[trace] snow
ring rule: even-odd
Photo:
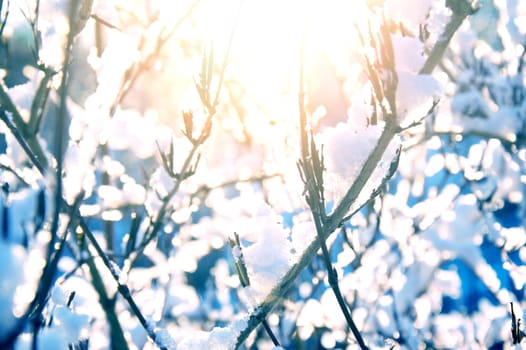
[[[167,299],[165,307],[174,317],[189,317],[193,315],[198,315],[200,311],[200,301],[199,297],[194,288],[188,286],[174,285],[170,290],[169,289],[170,294]]]
[[[246,325],[246,320],[237,320],[232,323],[230,327],[215,327],[209,332],[191,332],[185,335],[184,338],[177,343],[177,350],[192,350],[199,349],[222,350],[227,350],[234,349],[239,333]]]
[[[396,94],[396,98],[398,117],[402,126],[407,126],[415,122],[423,120],[432,106],[433,101],[438,100],[441,96],[443,89],[437,80],[433,77],[429,75],[419,75],[403,71],[398,71],[398,84]]]
[[[64,195],[70,204],[82,193],[81,213],[105,250],[104,228],[111,225],[116,245],[108,257],[114,261],[108,270],[99,257],[93,259],[110,297],[116,296],[115,309],[130,349],[156,347],[115,287],[113,276],[126,283],[160,345],[170,349],[233,349],[249,318],[317,236],[296,166],[299,153],[297,110],[298,34],[300,30],[299,1],[292,6],[245,3],[232,52],[210,138],[196,151],[201,157],[195,176],[184,180],[166,207],[171,215],[142,254],[123,255],[135,219],[140,220],[135,248],[139,246],[149,224],[157,218],[176,181],[160,164],[158,148],[165,153],[173,143],[173,171],[178,173],[192,146],[181,133],[181,111],[194,110],[196,134],[206,117],[191,78],[199,75],[200,55],[208,37],[218,37],[212,94],[216,87],[226,35],[239,1],[199,5],[191,21],[184,20],[163,48],[156,48],[157,34],[169,32],[186,2],[174,9],[171,3],[138,2],[94,3],[93,12],[119,29],[100,26],[104,43],[101,57],[94,47],[95,20],[90,20],[75,44],[90,52],[89,61],[93,84],[80,99],[72,89],[68,109],[71,120],[64,170]],[[500,17],[491,19],[503,47],[502,53],[481,42],[484,34],[468,21],[460,29],[433,75],[417,74],[452,14],[445,1],[360,1],[333,15],[339,2],[308,4],[314,12],[306,43],[306,90],[316,81],[312,60],[323,66],[317,74],[334,74],[320,79],[321,91],[307,91],[307,104],[323,102],[316,114],[328,114],[318,123],[313,119],[316,146],[324,151],[326,208],[329,212],[354,183],[365,162],[377,144],[385,124],[371,125],[371,90],[359,61],[365,49],[357,45],[354,24],[369,21],[374,31],[384,18],[392,34],[397,79],[396,112],[401,127],[420,124],[403,132],[404,147],[398,170],[379,196],[330,237],[331,253],[345,299],[353,306],[352,315],[371,348],[467,348],[509,346],[509,301],[513,300],[523,320],[526,248],[525,213],[524,80],[518,69],[523,58],[524,6],[518,1],[494,1]],[[34,296],[50,235],[48,221],[35,233],[39,191],[45,186],[46,215],[53,201],[54,176],[43,177],[35,170],[9,130],[1,124],[0,144],[5,139],[8,151],[1,155],[0,268],[0,341]],[[69,236],[50,297],[46,303],[37,345],[42,348],[64,348],[80,339],[89,339],[90,349],[110,348],[107,317],[84,263],[91,255],[80,249],[74,234]],[[254,331],[243,346],[273,350],[321,343],[324,348],[355,347],[327,282],[325,268],[317,257],[299,275],[289,293],[266,319],[284,340],[279,348]],[[39,19],[42,62],[60,68],[63,53],[62,44],[67,28],[64,11],[43,2]],[[4,35],[13,36],[6,53],[35,46],[18,3],[13,2]],[[364,203],[391,170],[402,140],[395,136],[352,209]],[[21,71],[30,81],[7,90],[26,121],[41,74],[29,66]],[[149,55],[151,49],[157,53],[121,102],[116,100],[132,71],[128,69]],[[243,255],[251,285],[242,289],[233,264]],[[28,328],[17,339],[16,349],[32,349],[32,335]],[[227,243],[234,231],[240,235],[240,245],[231,252]],[[279,15],[270,32],[261,31],[277,8]],[[310,53],[324,48],[331,49],[322,61]],[[429,108],[440,98],[437,113],[426,118]],[[4,52],[0,50],[1,74],[12,73],[3,66]],[[43,146],[53,144],[39,132],[37,136]],[[61,226],[71,220],[64,211],[60,218]],[[33,2],[24,4],[30,17]],[[54,131],[52,122],[42,125]],[[59,78],[50,83],[55,90]]]
[[[84,193],[85,196],[89,197],[94,190],[96,184],[96,180],[94,172],[95,169],[91,161],[94,155],[92,151],[95,144],[90,142],[94,141],[86,138],[81,141],[82,142],[70,144],[66,152],[64,163],[65,176],[63,180],[64,192],[64,196],[69,204],[73,204],[79,194]]]
[[[343,197],[356,179],[365,162],[374,149],[383,131],[383,124],[371,125],[362,129],[358,129],[349,123],[340,123],[333,128],[326,128],[320,136],[320,144],[324,144],[324,149],[325,165],[327,170],[325,176],[325,185],[327,199],[337,201]],[[362,191],[358,200],[356,206],[368,199],[373,190],[377,188],[383,179],[388,173],[391,162],[395,159],[400,141],[396,136],[390,143],[380,162],[371,177],[366,186]]]
[[[415,74],[421,69],[425,62],[426,57],[424,55],[424,44],[416,38],[392,34],[391,37],[395,59],[395,65],[397,70]]]
[[[292,245],[288,237],[287,231],[283,229],[282,225],[276,222],[272,222],[270,217],[269,222],[265,223],[262,227],[254,228],[259,235],[257,241],[251,245],[243,248],[243,253],[250,281],[249,292],[251,297],[255,298],[256,302],[261,302],[286,273],[292,265],[294,261],[292,251]]]
[[[86,330],[88,325],[89,316],[85,314],[79,314],[75,313],[69,308],[63,305],[58,305],[54,311],[54,322],[56,322],[56,326],[61,327],[65,334],[67,343],[73,343],[77,341],[83,337],[87,336]]]
[[[431,75],[418,74],[426,59],[424,55],[424,45],[418,39],[410,37],[403,37],[399,35],[391,35],[391,39],[394,53],[396,71],[398,78],[398,83],[396,93],[396,101],[398,117],[402,127],[418,121],[425,117],[427,112],[431,107],[433,101],[439,99],[442,93],[443,89],[439,82]]]
[[[139,57],[140,53],[135,46],[136,44],[133,39],[133,33],[128,33],[120,31],[109,31],[108,42],[100,58],[93,54],[88,57],[88,61],[97,74],[97,78],[98,84],[96,92],[90,98],[91,102],[103,108],[109,108],[114,102],[120,88],[122,78],[127,70]]]
[[[345,192],[356,179],[363,165],[374,148],[382,131],[380,126],[371,126],[360,131],[356,130],[349,124],[340,123],[333,128],[327,128],[321,136],[322,138],[321,142],[324,146],[325,158],[325,163],[327,170],[327,177],[326,184],[329,194],[342,196]]]
[[[313,222],[311,220],[294,223],[291,233],[291,242],[295,253],[300,256],[304,251],[317,237]]]

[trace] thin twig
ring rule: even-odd
[[[126,339],[122,327],[115,309],[115,305],[116,297],[110,298],[107,293],[102,277],[94,261],[94,257],[92,254],[86,261],[89,270],[92,278],[91,282],[99,296],[99,304],[103,307],[110,330],[110,339],[111,348],[115,350],[127,350],[128,348]],[[91,254],[90,250],[86,249],[87,252]]]
[[[27,139],[22,134],[17,126],[13,123],[12,118],[9,117],[4,109],[0,106],[0,118],[8,128],[28,157],[32,164],[36,167],[39,172],[43,175],[45,171],[45,169],[41,162],[39,157],[35,155],[32,148],[27,141]],[[13,114],[10,115],[13,116]]]
[[[9,15],[10,0],[7,0],[7,1],[6,5],[3,0],[1,0],[0,3],[0,15],[3,13],[5,13],[4,18],[0,19],[1,20],[0,27],[0,39],[3,35],[3,34]],[[6,6],[5,12],[4,9],[4,6],[5,4]]]
[[[30,133],[22,116],[9,95],[6,90],[7,89],[4,84],[0,80],[0,104],[2,111],[6,111],[10,113],[9,122],[6,122],[10,131],[16,130],[13,134],[17,139],[17,141],[23,140],[22,144],[27,146],[29,150],[27,154],[33,158],[31,161],[43,175],[48,165],[48,162],[44,152],[35,134]],[[4,112],[2,112],[2,120],[8,120]],[[32,162],[35,158],[36,162]]]
[[[223,84],[224,77],[228,63],[228,61],[233,40],[239,20],[241,12],[241,10],[245,0],[241,0],[236,14],[236,18],[231,30],[228,43],[226,53],[222,65],[219,78],[218,86],[214,100],[212,105],[215,110],[218,103],[219,99],[220,92]]]
[[[114,29],[118,31],[123,31],[119,27],[111,23],[100,17],[96,14],[90,14],[90,17],[96,21],[96,22],[100,23],[109,28]]]
[[[257,176],[250,177],[245,179],[238,179],[228,180],[213,186],[203,185],[198,188],[191,196],[191,199],[196,197],[208,195],[211,191],[243,183],[261,183],[268,180],[278,177],[282,177],[284,175],[279,173],[273,174],[265,174]]]
[[[20,183],[22,183],[27,186],[28,184],[27,182],[19,172],[15,169],[14,169],[7,165],[3,164],[0,163],[0,169],[4,171],[7,171],[13,174]],[[3,119],[1,118],[0,118],[1,121]],[[2,113],[1,110],[0,113]]]

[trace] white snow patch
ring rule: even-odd
[[[357,178],[365,162],[376,146],[383,130],[383,124],[373,125],[363,129],[357,130],[348,123],[340,123],[333,128],[328,128],[320,135],[321,141],[324,146],[325,165],[326,167],[325,179],[326,195],[327,199],[337,201],[341,199]],[[396,136],[390,143],[377,167],[362,191],[357,201],[356,205],[360,205],[363,201],[368,199],[371,193],[380,185],[382,180],[388,173],[391,162],[396,156],[399,145],[399,140]]]
[[[257,242],[243,249],[243,253],[250,281],[250,294],[257,302],[262,301],[292,266],[293,260],[292,251],[292,245],[288,238],[288,234],[279,223],[267,222],[263,227],[259,229],[260,234]]]
[[[418,121],[424,118],[431,107],[433,100],[439,99],[443,91],[442,85],[432,76],[428,75],[416,74],[405,71],[398,71],[398,82],[396,94],[397,112],[402,126]]]

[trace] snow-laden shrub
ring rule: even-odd
[[[15,349],[167,349],[470,348],[513,348],[523,341],[526,235],[524,228],[525,162],[525,7],[518,1],[419,0],[353,1],[91,1],[14,1],[0,2],[0,250],[0,348]]]

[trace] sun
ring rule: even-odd
[[[331,106],[322,106],[335,101],[323,101],[322,92],[333,96],[329,98],[348,99],[342,89],[345,81],[359,62],[359,42],[355,26],[364,23],[371,14],[369,3],[365,1],[325,0],[265,0],[244,0],[216,1],[210,0],[203,3],[196,15],[201,17],[195,22],[201,24],[201,32],[207,46],[213,46],[218,61],[222,58],[234,29],[225,84],[230,84],[230,88],[252,101],[254,106],[265,106],[263,113],[268,118],[277,119],[292,107],[297,109],[300,67],[302,61],[305,88],[312,97],[309,103],[313,113],[321,105],[323,111],[331,110]],[[346,113],[345,107],[347,103],[343,101],[337,113]],[[335,93],[332,89],[341,89]]]
[[[291,133],[296,133],[298,125],[298,96],[300,89],[300,70],[302,75],[305,104],[314,126],[323,124],[332,125],[340,121],[346,121],[349,108],[357,91],[366,89],[363,71],[363,52],[356,27],[367,28],[368,21],[375,18],[376,0],[195,0],[173,1],[159,0],[160,23],[170,28],[175,23],[181,22],[158,64],[160,88],[150,87],[148,93],[153,99],[170,91],[170,99],[166,104],[174,116],[182,110],[200,110],[201,119],[205,119],[207,112],[203,110],[200,97],[195,88],[194,80],[199,81],[204,52],[208,60],[213,51],[213,77],[211,83],[211,93],[214,97],[219,89],[218,101],[220,109],[214,123],[235,136],[236,141],[273,140],[277,145],[276,124],[283,128],[292,128]],[[296,142],[280,131],[289,144]]]

